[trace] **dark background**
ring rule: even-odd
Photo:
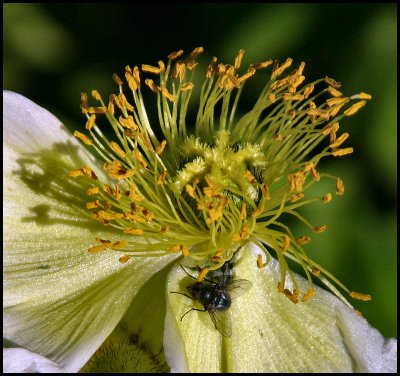
[[[80,92],[98,88],[105,98],[116,89],[110,75],[116,71],[122,78],[125,65],[156,64],[159,59],[164,59],[170,52],[182,49],[188,52],[199,45],[205,48],[205,64],[214,54],[225,62],[233,62],[240,47],[247,51],[242,66],[272,58],[282,61],[291,56],[297,65],[302,61],[306,62],[305,76],[310,80],[327,75],[343,83],[344,94],[350,95],[364,91],[373,95],[373,100],[356,115],[341,123],[341,129],[351,134],[346,146],[354,146],[355,154],[342,158],[332,158],[320,165],[325,171],[341,176],[345,183],[346,194],[323,207],[317,205],[307,209],[307,216],[316,224],[326,224],[329,230],[313,238],[306,250],[352,290],[372,294],[373,300],[369,303],[354,301],[355,307],[359,309],[373,326],[377,327],[385,336],[396,336],[397,295],[396,272],[396,217],[397,86],[396,58],[397,46],[397,6],[393,4],[160,4],[141,4],[3,4],[4,53],[3,58],[4,88],[21,93],[54,113],[71,129],[82,127],[86,121],[80,111]],[[303,235],[303,227],[293,230],[296,235]],[[328,188],[323,183],[317,186],[324,193]]]

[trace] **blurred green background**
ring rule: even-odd
[[[206,49],[205,64],[213,54],[226,62],[232,62],[240,47],[246,51],[244,65],[272,58],[282,61],[290,56],[298,63],[306,61],[305,75],[309,80],[328,75],[343,83],[343,93],[350,95],[362,91],[372,94],[373,100],[355,116],[341,123],[341,130],[350,132],[350,139],[346,144],[355,148],[354,154],[343,158],[331,158],[318,168],[339,176],[345,181],[346,194],[325,206],[319,205],[307,209],[307,216],[315,224],[326,224],[329,230],[313,238],[306,248],[314,258],[328,269],[352,290],[369,293],[374,297],[371,302],[352,301],[374,327],[378,328],[385,336],[397,336],[396,229],[396,183],[397,95],[396,88],[397,4],[228,4],[64,4],[3,4],[4,40],[3,66],[4,88],[21,93],[54,113],[72,130],[84,125],[85,120],[80,111],[80,92],[96,88],[106,97],[116,89],[110,75],[115,72],[123,77],[124,65],[154,64],[171,52],[182,49],[188,52],[199,45]],[[302,236],[304,229],[299,227],[294,233]]]

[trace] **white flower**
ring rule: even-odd
[[[338,149],[348,135],[336,136],[339,118],[353,114],[371,97],[364,93],[347,98],[338,91],[336,82],[326,77],[327,91],[332,98],[317,106],[309,97],[315,88],[313,84],[301,88],[303,64],[285,79],[278,78],[291,63],[291,59],[273,68],[271,79],[253,109],[239,119],[235,128],[233,118],[244,81],[273,62],[254,63],[244,75],[237,76],[243,55],[241,50],[233,66],[209,64],[202,92],[194,136],[190,137],[184,121],[193,85],[185,74],[196,66],[195,59],[203,50],[198,47],[183,62],[180,51],[169,55],[169,65],[159,62],[159,67],[143,65],[141,71],[160,76],[160,87],[148,78],[144,83],[157,93],[160,125],[165,139],[161,143],[150,125],[141,92],[139,69],[126,67],[126,77],[134,99],[133,107],[122,93],[122,81],[114,75],[121,92],[106,105],[95,90],[92,96],[101,103],[99,107],[89,106],[87,95],[82,95],[82,109],[88,119],[86,129],[90,136],[75,131],[75,136],[94,149],[93,155],[73,138],[57,118],[24,97],[10,92],[3,92],[4,265],[3,334],[8,348],[3,351],[4,372],[138,372],[171,370],[175,372],[396,372],[396,340],[386,340],[351,308],[336,286],[343,289],[353,297],[368,300],[368,295],[350,292],[333,277],[307,257],[301,246],[310,240],[308,236],[294,238],[289,229],[278,220],[283,211],[296,216],[317,233],[323,231],[325,226],[312,226],[296,210],[311,201],[329,202],[331,194],[318,198],[304,198],[303,190],[321,178],[315,167],[324,155],[348,155],[352,148]],[[251,281],[251,289],[235,299],[225,312],[231,321],[227,332],[213,326],[212,313],[200,312],[205,302],[183,296],[186,286],[195,283],[179,265],[193,266],[200,265],[199,286],[215,286],[206,277],[233,260],[235,278]],[[117,142],[108,139],[95,117],[105,113],[117,137]],[[286,257],[300,263],[307,274],[307,281],[289,270]],[[342,300],[313,285],[310,273],[318,277]],[[307,156],[325,136],[331,137],[329,145],[313,157]],[[214,129],[214,111],[222,102],[220,124]],[[271,106],[275,116],[260,120],[260,113]],[[352,99],[363,99],[339,114],[342,107]],[[343,182],[335,177],[337,194],[343,194]],[[278,262],[271,258],[267,245],[276,251]],[[238,94],[233,105],[229,103],[231,94],[237,88]]]

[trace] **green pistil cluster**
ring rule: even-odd
[[[268,260],[270,256],[265,244],[274,249],[281,267],[281,282],[277,288],[294,302],[298,301],[297,283],[293,277],[294,291],[288,291],[284,285],[286,274],[292,275],[286,260],[292,259],[301,264],[307,274],[312,288],[302,297],[305,301],[313,294],[311,273],[318,276],[341,297],[330,280],[349,291],[328,273],[309,259],[301,246],[311,239],[307,236],[295,238],[288,227],[279,220],[282,214],[290,214],[301,220],[316,233],[324,231],[327,226],[313,226],[297,212],[300,207],[315,201],[329,202],[333,196],[328,192],[324,197],[304,198],[304,191],[322,177],[315,169],[321,158],[330,155],[339,156],[351,153],[353,148],[340,148],[348,133],[337,136],[340,118],[353,115],[371,98],[365,92],[346,98],[339,90],[340,84],[327,77],[305,85],[304,62],[290,73],[283,75],[292,64],[292,58],[281,64],[268,61],[250,65],[245,73],[239,74],[244,51],[240,51],[233,64],[218,64],[215,56],[208,67],[197,105],[197,117],[193,128],[187,128],[186,119],[192,93],[195,89],[192,77],[198,63],[196,59],[204,50],[198,47],[185,59],[181,50],[168,55],[168,64],[158,61],[158,66],[126,67],[125,77],[132,95],[129,101],[123,91],[123,81],[116,75],[112,76],[119,87],[119,94],[111,96],[106,104],[96,90],[91,94],[100,104],[96,107],[89,106],[87,94],[82,94],[82,112],[87,115],[86,134],[77,131],[74,135],[95,149],[103,159],[107,180],[100,182],[95,172],[86,166],[71,172],[71,176],[88,176],[92,183],[87,192],[91,199],[86,206],[101,223],[120,229],[124,239],[113,241],[97,238],[98,244],[88,250],[94,252],[111,249],[123,252],[119,262],[126,262],[133,256],[158,256],[176,251],[191,257],[209,270],[218,268],[231,258],[237,249],[250,241],[260,246]],[[245,82],[261,70],[272,68],[266,75],[266,84],[251,110],[239,116],[236,112]],[[149,89],[157,96],[158,119],[157,126],[150,124],[141,90]],[[96,121],[98,115],[105,115],[115,134],[115,140],[109,140]],[[343,182],[338,178],[325,175],[336,180],[336,194],[343,194]],[[327,137],[328,141],[322,150],[313,154],[314,149]],[[158,82],[148,78],[143,81],[143,74],[157,75]],[[261,254],[257,266],[262,267],[266,265]]]

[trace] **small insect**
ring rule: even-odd
[[[185,287],[191,296],[178,292],[170,292],[183,295],[193,300],[197,300],[203,305],[204,309],[191,308],[181,317],[181,321],[189,312],[193,311],[208,312],[216,328],[223,336],[227,337],[231,336],[232,329],[229,309],[231,305],[232,299],[236,298],[243,292],[248,290],[252,285],[250,281],[243,279],[234,279],[232,264],[226,262],[221,268],[208,274],[208,279],[203,279],[208,283],[200,282],[196,282]],[[181,266],[185,273],[190,277],[196,279],[191,275]]]

